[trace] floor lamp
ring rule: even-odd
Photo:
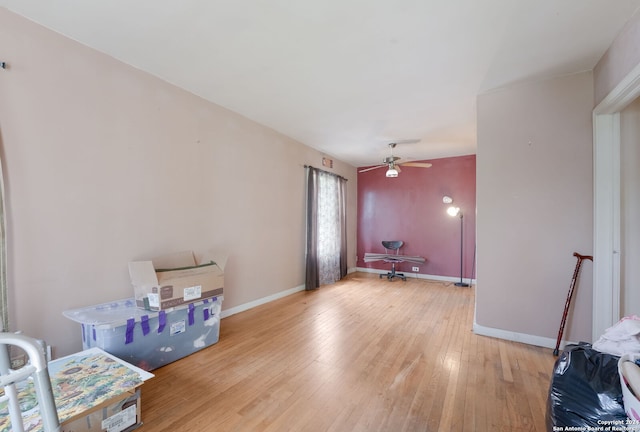
[[[460,220],[460,282],[456,282],[454,286],[466,287],[470,285],[464,282],[463,281],[463,214],[459,207],[451,206],[446,210],[448,214],[453,217],[458,216]],[[443,202],[447,203],[447,201],[443,198]]]

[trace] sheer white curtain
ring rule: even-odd
[[[307,188],[307,264],[306,290],[315,289],[321,285],[334,283],[346,275],[346,220],[345,201],[346,179],[330,173],[310,167],[308,167]]]
[[[320,285],[331,284],[341,279],[340,270],[340,236],[341,232],[340,219],[339,190],[339,178],[331,174],[320,172],[318,186],[318,215],[317,219],[318,229],[318,263],[319,281]]]

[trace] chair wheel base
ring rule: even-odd
[[[391,281],[395,278],[398,278],[404,281],[406,281],[406,277],[404,274],[400,273],[392,273],[390,272],[385,275],[386,274],[381,274],[380,273],[379,278],[382,278],[386,276],[389,281]]]

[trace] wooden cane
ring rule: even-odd
[[[561,321],[558,335],[555,348],[553,352],[553,356],[557,356],[559,352],[559,348],[563,334],[567,316],[571,301],[582,263],[583,260],[586,259],[593,261],[593,256],[582,255],[574,252],[573,256],[577,257],[577,261],[576,265],[571,282],[565,305]]]

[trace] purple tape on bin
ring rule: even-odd
[[[188,318],[189,326],[190,326],[194,325],[195,320],[194,318],[195,306],[192,304],[194,303],[190,303],[188,307]]]
[[[209,303],[209,299],[204,298],[203,302],[205,305],[204,309],[203,310],[203,317],[204,321],[207,321],[209,318],[209,308],[207,307]]]
[[[97,339],[96,329],[95,326],[92,326],[92,336],[94,341],[98,340]]]
[[[164,311],[159,311],[158,320],[159,320],[158,333],[162,333],[166,325],[166,312]]]
[[[148,315],[145,315],[141,316],[141,324],[143,335],[145,336],[150,332],[149,319]]]
[[[131,318],[127,320],[126,333],[125,344],[129,344],[133,342],[133,334],[135,326],[135,318]]]

